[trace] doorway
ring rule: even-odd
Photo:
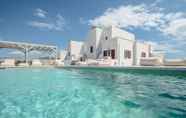
[[[114,59],[115,59],[115,49],[112,49],[111,52],[111,58]]]

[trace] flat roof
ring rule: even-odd
[[[5,41],[0,41],[0,48],[7,48],[22,49],[29,48],[33,50],[50,50],[57,49],[57,46],[50,45],[38,44],[29,43],[19,42]]]

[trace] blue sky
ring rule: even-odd
[[[157,51],[165,53],[167,58],[185,58],[186,56],[186,0],[0,0],[0,40],[20,41],[37,43],[52,44],[59,46],[62,49],[66,48],[69,40],[85,40],[88,31],[91,25],[99,25],[103,26],[114,25],[121,28],[131,32],[135,34],[137,40],[147,41],[153,45],[153,49]]]

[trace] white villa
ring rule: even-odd
[[[66,64],[72,64],[72,62],[77,63],[83,62],[88,63],[98,63],[103,62],[102,64],[105,62],[111,62],[106,64],[108,65],[127,66],[138,66],[147,64],[148,65],[152,65],[155,63],[152,61],[156,61],[156,65],[160,64],[158,60],[163,60],[163,57],[160,58],[159,56],[153,57],[152,56],[151,46],[148,44],[143,42],[139,42],[135,39],[135,35],[124,30],[111,26],[110,27],[106,27],[102,28],[98,27],[92,27],[88,34],[88,35],[85,41],[83,42],[74,41],[70,41],[69,45],[67,49],[66,62]]]

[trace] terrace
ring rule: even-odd
[[[4,48],[13,49],[19,50],[19,51],[24,53],[23,57],[24,59],[24,61],[27,65],[28,63],[29,58],[28,56],[30,52],[35,51],[41,51],[48,52],[46,53],[52,56],[52,57],[56,59],[57,57],[57,46],[49,45],[38,44],[28,43],[18,42],[4,41],[0,41],[0,48]]]

